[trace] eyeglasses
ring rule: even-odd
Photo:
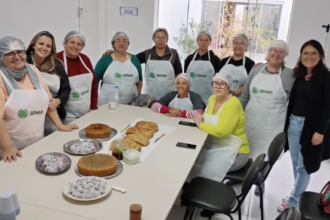
[[[283,56],[285,52],[281,50],[271,49],[269,50],[271,54],[277,54],[282,56],[282,54]]]
[[[23,50],[18,50],[16,51],[12,51],[8,53],[5,54],[6,57],[10,59],[14,58],[16,54],[20,57],[23,57],[25,55],[25,51]]]
[[[239,43],[235,42],[233,45],[235,46],[233,47],[242,47],[246,46],[245,43]]]
[[[212,85],[214,88],[220,88],[222,89],[227,87],[225,86],[229,85],[228,84],[224,82],[218,83],[220,82],[214,81],[213,80]]]
[[[305,52],[301,54],[306,57],[312,56],[310,57],[314,57],[318,56],[318,52],[314,51],[312,52]]]
[[[160,40],[166,40],[166,37],[155,37],[155,39]]]

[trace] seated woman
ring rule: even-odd
[[[26,51],[27,57],[27,62],[34,65],[41,73],[44,79],[47,84],[53,98],[48,107],[51,111],[57,110],[58,115],[63,120],[66,116],[66,112],[64,107],[68,100],[70,95],[71,89],[68,77],[63,64],[56,56],[56,49],[55,40],[52,34],[47,31],[42,31],[37,34],[32,40]],[[56,126],[54,125],[48,117],[46,117],[45,124],[45,136],[50,134],[57,130]]]
[[[222,72],[216,74],[213,79],[212,83],[214,94],[209,99],[208,105],[203,116],[199,114],[194,119],[199,129],[209,134],[202,149],[188,177],[188,181],[197,176],[201,176],[221,182],[227,173],[239,170],[245,166],[249,159],[249,146],[245,132],[245,117],[244,112],[239,100],[234,96],[232,91],[233,81],[231,75]],[[201,214],[203,217],[213,214],[203,210]]]
[[[76,31],[69,31],[63,40],[64,51],[58,52],[56,57],[61,60],[64,64],[65,69],[68,75],[69,80],[71,89],[71,93],[68,101],[65,106],[65,108],[67,115],[65,119],[62,120],[66,123],[70,123],[80,117],[86,114],[91,110],[97,110],[98,90],[97,80],[93,68],[93,66],[89,58],[85,54],[81,53],[86,44],[85,38],[80,32]]]
[[[11,36],[0,38],[0,158],[3,157],[4,162],[16,161],[17,156],[21,157],[22,155],[20,151],[39,140],[43,138],[45,118],[46,114],[60,131],[70,131],[79,128],[75,125],[63,125],[56,111],[51,111],[48,107],[52,97],[47,85],[38,69],[34,66],[26,63],[25,47],[21,40]]]
[[[118,86],[119,92],[119,102],[122,104],[127,104],[135,97],[139,94],[141,94],[142,82],[142,74],[141,65],[137,57],[126,52],[128,48],[130,42],[128,37],[125,33],[121,32],[117,32],[114,36],[111,42],[115,51],[109,55],[103,55],[96,65],[95,70],[96,76],[98,81],[102,80],[102,85],[100,90],[99,97],[98,106],[106,104],[113,99],[114,91],[115,86]]]
[[[189,74],[182,73],[177,76],[175,83],[176,87],[176,91],[172,91],[163,96],[160,100],[154,103],[151,108],[153,111],[164,114],[171,117],[175,117],[194,118],[198,114],[203,114],[205,106],[202,99],[200,95],[196,93],[188,90],[192,87],[192,80]]]

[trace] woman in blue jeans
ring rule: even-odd
[[[292,89],[289,101],[285,130],[288,136],[288,145],[285,149],[290,151],[292,162],[295,182],[290,196],[283,199],[282,204],[278,207],[278,211],[282,211],[289,207],[298,207],[301,194],[306,190],[310,181],[310,175],[319,169],[322,161],[330,158],[330,126],[328,126],[330,121],[330,73],[325,64],[324,56],[324,51],[321,44],[315,40],[308,40],[302,47],[300,51],[300,57],[294,71],[296,79]]]

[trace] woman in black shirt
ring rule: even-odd
[[[36,66],[42,74],[44,79],[48,86],[53,98],[49,104],[49,109],[54,111],[57,110],[59,117],[63,120],[66,116],[66,112],[64,107],[69,98],[71,90],[67,74],[61,61],[56,58],[56,47],[54,38],[52,34],[47,31],[40,32],[33,38],[26,51],[27,57],[27,62]],[[45,124],[45,128],[44,135],[46,136],[57,130],[56,126],[46,116]]]
[[[310,40],[303,45],[300,51],[300,58],[294,70],[295,74],[296,80],[291,91],[285,128],[288,136],[288,145],[285,150],[290,150],[295,180],[294,187],[289,198],[277,208],[281,211],[288,207],[298,207],[301,194],[307,189],[310,179],[310,174],[316,172],[320,167],[322,161],[330,158],[329,150],[330,148],[329,144],[330,130],[329,126],[330,118],[330,73],[325,65],[324,56],[324,51],[320,43],[315,40]]]

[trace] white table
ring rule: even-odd
[[[134,203],[140,203],[143,207],[143,220],[161,220],[166,218],[191,168],[199,153],[207,135],[198,128],[178,125],[179,120],[191,121],[187,119],[173,118],[152,112],[150,109],[121,105],[115,110],[109,110],[106,105],[96,111],[92,111],[74,122],[81,128],[73,132],[56,132],[23,150],[23,158],[18,159],[18,162],[9,164],[0,163],[1,178],[0,183],[0,193],[13,188],[17,192],[19,200],[23,206],[21,215],[30,217],[21,217],[17,219],[39,219],[39,212],[29,211],[37,208],[44,214],[62,216],[55,219],[68,220],[86,218],[104,220],[114,219],[123,220],[129,219],[129,206]],[[137,118],[141,118],[161,124],[177,127],[177,130],[163,140],[159,145],[139,167],[135,168],[124,166],[124,171],[118,176],[109,180],[113,185],[128,189],[126,194],[114,191],[104,198],[93,202],[79,202],[68,199],[62,193],[62,188],[64,184],[78,177],[73,170],[81,156],[70,156],[72,163],[70,169],[63,174],[54,176],[41,174],[35,169],[35,161],[40,155],[50,152],[63,152],[63,144],[71,140],[79,139],[78,131],[93,123],[104,123],[114,128],[119,132]],[[196,150],[175,147],[177,142],[183,142],[197,144]]]

